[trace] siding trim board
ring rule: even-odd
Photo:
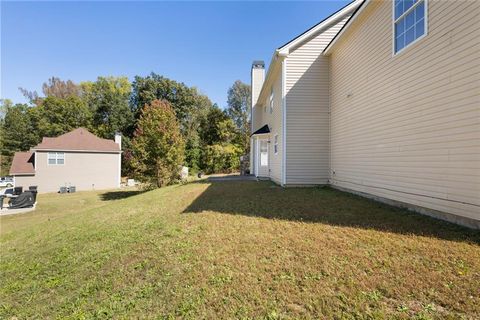
[[[282,143],[283,147],[282,154],[282,186],[286,185],[286,157],[287,149],[286,145],[287,135],[287,127],[286,123],[287,111],[286,88],[286,80],[287,60],[283,58],[282,65],[282,122],[283,136]]]

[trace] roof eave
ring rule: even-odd
[[[275,50],[270,63],[265,80],[262,86],[260,93],[258,97],[257,102],[255,105],[262,100],[266,95],[268,90],[266,88],[271,84],[273,75],[277,68],[278,68],[278,64],[285,56],[281,54],[280,54],[279,50]]]
[[[35,175],[35,172],[25,173],[26,172],[21,172],[15,173],[9,172],[9,175],[12,176],[27,175]]]
[[[295,48],[302,43],[308,40],[319,32],[328,27],[332,24],[336,23],[338,19],[340,19],[345,15],[355,11],[361,4],[362,0],[353,0],[352,2],[337,11],[322,21],[299,36],[288,42],[283,46],[278,48],[277,51],[287,56],[291,51],[291,49]]]
[[[45,148],[32,148],[31,151],[36,152],[36,151],[40,151],[45,152],[52,151],[59,152],[57,151],[65,152],[69,152],[88,153],[123,153],[123,151],[121,150],[85,150],[65,149]]]
[[[350,11],[354,12],[356,10],[360,7],[363,0],[355,0],[350,3],[325,19],[301,35],[295,38],[286,44],[282,46],[275,50],[270,63],[265,80],[263,84],[259,95],[256,104],[264,99],[266,94],[268,90],[266,88],[270,86],[272,79],[271,79],[274,72],[278,67],[278,63],[288,56],[290,53],[291,49],[302,43],[307,40],[318,32],[324,29],[344,15],[349,13]]]
[[[345,24],[340,31],[330,42],[324,50],[323,49],[322,55],[329,55],[333,49],[335,45],[345,32],[347,30],[348,30],[351,25],[356,19],[368,4],[371,0],[362,0],[361,4],[358,6],[349,19]]]

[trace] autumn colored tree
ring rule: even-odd
[[[132,142],[132,167],[134,168],[136,177],[141,181],[152,187],[162,187],[170,184],[179,179],[180,167],[183,163],[185,146],[176,115],[170,103],[164,100],[154,100],[150,104],[146,104],[141,110]]]

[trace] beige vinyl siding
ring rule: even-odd
[[[15,177],[16,185],[20,186],[22,183],[24,188],[28,185],[38,185],[38,193],[51,192],[57,192],[60,186],[75,186],[77,191],[97,189],[95,190],[118,188],[120,179],[119,172],[119,153],[97,153],[75,152],[65,152],[65,165],[48,165],[47,158],[48,152],[41,152],[37,151],[35,161],[35,173],[34,177],[24,178],[20,176]]]
[[[282,184],[282,158],[283,148],[282,143],[283,139],[282,126],[282,77],[281,70],[276,70],[271,76],[271,80],[266,84],[267,93],[263,99],[258,101],[257,106],[255,107],[253,123],[254,121],[255,131],[267,123],[270,129],[270,133],[268,136],[270,143],[268,144],[269,156],[269,173],[270,179],[279,184]],[[274,105],[273,112],[270,113],[269,101],[271,89],[273,87],[274,95]],[[278,153],[274,154],[274,137],[277,133],[278,137]],[[260,104],[262,107],[258,107]]]
[[[321,54],[323,50],[346,22],[347,16],[343,19],[291,52],[286,59],[286,103],[287,107],[286,120],[286,152],[286,184],[299,185],[324,184],[328,183],[329,171],[329,58]]]
[[[281,70],[276,76],[273,84],[274,98],[274,106],[272,114],[270,114],[269,107],[267,107],[267,118],[271,133],[270,132],[269,154],[270,174],[270,178],[275,182],[282,185],[282,154],[283,150],[282,143],[283,139],[282,128],[282,83]],[[278,134],[278,152],[279,153],[275,154],[274,149],[274,136]]]
[[[263,120],[264,114],[263,116],[264,111],[264,107],[258,104],[253,108],[252,115],[252,133],[254,132],[263,126]]]
[[[14,177],[14,182],[16,187],[23,187],[23,190],[28,190],[29,186],[37,186],[37,180],[35,179],[35,175],[18,175]]]
[[[334,47],[331,54],[331,181],[334,185],[427,208],[480,220],[480,19],[480,1],[440,1],[428,0],[428,34],[424,37],[394,57],[392,46],[392,5],[390,1],[372,1],[357,18]]]

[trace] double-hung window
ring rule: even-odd
[[[394,50],[395,54],[407,47],[426,34],[427,24],[427,17],[426,13],[427,9],[427,0],[396,0],[393,2],[394,10]]]
[[[49,152],[48,155],[48,164],[51,165],[63,165],[65,162],[65,156],[63,152]]]
[[[270,113],[274,112],[273,111],[274,103],[274,92],[273,87],[271,87],[271,91],[269,99],[269,103]]]

